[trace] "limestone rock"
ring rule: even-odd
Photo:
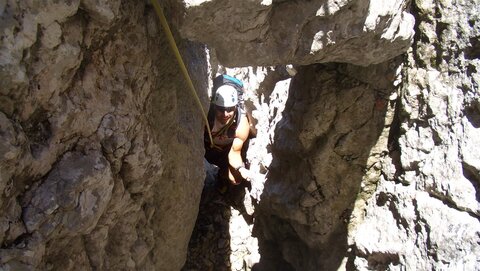
[[[270,144],[272,160],[268,167],[268,174],[266,179],[257,214],[260,251],[267,255],[265,260],[262,253],[261,263],[265,268],[287,266],[286,270],[295,269],[310,270],[321,269],[330,270],[339,264],[335,255],[347,247],[346,241],[348,218],[362,181],[362,177],[369,161],[369,152],[375,145],[383,129],[387,112],[394,110],[385,100],[395,91],[392,87],[385,89],[381,84],[367,84],[366,80],[359,75],[362,68],[353,69],[347,74],[348,66],[336,65],[313,65],[297,68],[298,72],[290,82],[289,96],[279,122],[269,130],[274,129],[275,133]],[[377,68],[368,68],[379,73],[369,75],[380,78],[387,74],[397,73],[396,61]],[[274,260],[280,254],[285,262]],[[277,240],[289,240],[277,244]],[[381,83],[381,79],[372,81]],[[378,150],[384,151],[386,146]]]
[[[477,138],[478,126],[475,121],[478,111],[475,105],[479,98],[478,85],[478,55],[475,43],[479,33],[478,18],[478,7],[472,3],[462,3],[458,8],[442,0],[435,16],[432,1],[416,1],[419,8],[419,33],[421,37],[409,53],[401,99],[398,132],[395,136],[398,140],[399,158],[393,160],[396,166],[382,171],[392,170],[387,179],[381,179],[381,184],[363,211],[367,215],[357,228],[361,231],[375,223],[385,225],[395,223],[397,227],[387,231],[393,239],[384,234],[377,237],[375,244],[365,245],[365,239],[357,238],[366,232],[351,232],[351,244],[362,250],[354,261],[358,269],[404,266],[408,269],[449,269],[477,270],[479,230],[478,218],[479,210],[478,193],[479,189],[478,164],[475,153],[470,144]],[[379,214],[388,206],[390,214],[369,220],[375,213]],[[455,40],[455,46],[451,46],[448,40]],[[399,249],[398,244],[402,244],[406,251]],[[469,152],[464,148],[470,145]],[[459,68],[465,66],[471,67],[467,69]],[[462,55],[458,52],[469,52]]]
[[[239,77],[247,84],[247,109],[253,114],[257,138],[252,139],[248,156],[254,176],[249,193],[253,208],[233,210],[229,206],[246,206],[241,197],[230,202],[214,201],[201,203],[219,212],[206,213],[202,209],[191,243],[210,245],[187,248],[197,217],[204,177],[203,126],[200,113],[176,63],[151,5],[146,2],[93,0],[45,1],[41,5],[34,1],[0,0],[0,242],[0,270],[146,270],[215,269],[217,263],[225,269],[296,270],[477,270],[480,239],[479,215],[480,159],[478,152],[480,119],[479,66],[480,9],[476,1],[417,0],[413,1],[322,0],[296,1],[171,0],[162,2],[202,103],[207,104],[207,83],[217,69]],[[235,223],[226,223],[230,215]],[[229,236],[228,228],[237,230]]]
[[[0,269],[5,270],[141,270],[179,270],[185,261],[186,249],[197,214],[203,178],[203,126],[196,106],[158,24],[158,19],[150,5],[133,1],[89,1],[46,1],[40,5],[34,1],[0,1],[2,41],[0,45],[0,192]],[[180,41],[180,47],[202,102],[206,102],[207,70],[205,47],[199,44]]]
[[[404,52],[412,43],[414,19],[407,11],[408,1],[399,0],[395,1],[326,1],[322,0],[297,2],[287,1],[250,1],[246,4],[238,1],[216,1],[186,1],[185,14],[180,20],[180,31],[185,38],[201,41],[208,44],[214,48],[221,63],[228,66],[261,66],[293,63],[303,65],[321,62],[345,62],[365,66],[386,61]]]
[[[47,238],[54,232],[59,236],[77,234],[85,234],[91,231],[104,211],[111,197],[113,186],[113,180],[109,165],[106,159],[99,152],[84,155],[77,153],[66,153],[38,188],[34,188],[32,192],[28,191],[24,200],[30,203],[24,207],[23,220],[29,233],[38,231]]]
[[[412,12],[417,22],[415,43],[404,58],[392,59],[394,50],[379,46],[383,52],[372,57],[368,53],[377,51],[368,47],[383,39],[390,39],[392,48],[412,38],[412,21],[400,12],[389,19],[389,8],[406,11],[406,3],[376,1],[367,6],[360,1],[321,2],[332,12],[315,8],[315,0],[305,3],[258,1],[252,6],[239,7],[236,3],[225,1],[213,8],[214,1],[190,1],[181,29],[183,35],[209,43],[215,48],[220,62],[228,66],[287,64],[302,64],[335,61],[364,65],[379,63],[365,68],[351,65],[330,64],[295,67],[297,72],[289,84],[288,99],[280,119],[265,117],[268,111],[282,108],[269,99],[279,78],[266,75],[270,67],[255,67],[227,70],[230,74],[241,76],[258,95],[252,99],[252,112],[255,117],[259,139],[252,142],[248,155],[261,182],[255,195],[259,205],[255,212],[255,229],[262,255],[257,267],[263,270],[405,270],[477,270],[479,225],[478,220],[479,162],[476,150],[479,124],[478,59],[479,13],[477,4],[463,1],[454,4],[447,1],[415,1]],[[301,11],[309,11],[327,29],[339,18],[349,27],[344,32],[340,25],[327,35],[316,31],[316,21]],[[351,45],[379,27],[385,29],[380,37],[369,36],[361,48]],[[355,13],[368,10],[361,28],[355,28]],[[348,36],[351,31],[357,34],[343,43],[339,38]],[[201,18],[210,18],[211,24]],[[230,10],[242,11],[234,14]]]
[[[107,24],[112,22],[118,14],[121,2],[118,0],[114,1],[96,0],[81,0],[81,6],[89,13],[93,20],[96,20],[102,23],[106,23]]]
[[[478,7],[472,3],[460,2],[460,9],[447,2],[417,1],[418,38],[405,59],[399,58],[365,68],[351,65],[328,64],[296,67],[297,73],[291,81],[288,100],[280,120],[275,127],[268,127],[258,117],[259,135],[265,129],[274,133],[267,148],[251,149],[249,155],[268,170],[256,214],[256,231],[262,256],[258,267],[264,270],[350,270],[428,270],[432,269],[453,270],[477,270],[479,225],[478,218],[479,164],[476,149],[479,123],[478,60]],[[255,110],[268,110],[268,103],[262,96],[261,90]],[[259,68],[250,71],[244,78],[256,78]],[[265,76],[255,86],[272,85]],[[256,157],[272,157],[263,160]]]

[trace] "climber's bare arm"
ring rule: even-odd
[[[230,167],[229,168],[229,177],[230,181],[234,184],[238,184],[241,182],[242,176],[239,172],[234,169],[239,167],[245,164],[243,160],[242,161],[241,153],[243,146],[245,142],[248,138],[249,132],[249,123],[247,118],[244,114],[240,120],[240,122],[237,128],[235,137],[230,151],[228,155],[229,163]],[[242,177],[245,178],[245,176]]]

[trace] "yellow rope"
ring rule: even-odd
[[[211,132],[209,125],[208,119],[202,104],[195,90],[195,88],[190,77],[182,58],[172,33],[168,25],[166,18],[160,5],[158,0],[151,0],[151,2],[154,7],[166,35],[171,48],[174,53],[176,58],[183,73],[185,77],[195,99],[202,112],[203,118],[205,122],[211,144],[214,146],[213,140]]]

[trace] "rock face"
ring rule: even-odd
[[[390,32],[388,24],[400,17],[399,8],[391,15],[375,20],[366,19],[357,36],[344,42],[337,40],[344,33],[339,23],[331,35],[337,39],[335,43],[321,43],[302,35],[310,30],[310,38],[324,28],[306,28],[311,24],[293,23],[297,15],[307,21],[311,18],[301,11],[307,10],[317,17],[324,16],[316,2],[258,1],[244,8],[224,0],[215,10],[212,1],[191,1],[181,28],[183,35],[212,44],[215,48],[220,62],[229,66],[286,64],[290,63],[303,64],[335,61],[361,65],[375,64],[367,67],[327,63],[296,67],[297,73],[290,83],[289,95],[280,122],[277,115],[260,114],[283,107],[270,94],[283,79],[277,76],[258,76],[259,67],[251,69],[242,77],[259,96],[253,99],[253,115],[257,117],[257,142],[253,144],[265,148],[251,148],[249,154],[261,184],[251,184],[264,190],[257,198],[254,232],[259,241],[261,258],[256,267],[265,270],[478,270],[480,228],[479,217],[480,161],[477,153],[480,113],[479,98],[479,8],[477,4],[463,1],[413,1],[409,8],[416,21],[414,29]],[[396,51],[391,49],[408,39],[392,38],[390,46],[381,47],[378,36],[368,36],[366,29],[375,29],[383,27],[379,33],[416,33],[412,46],[405,55],[395,58],[405,47]],[[362,6],[362,1],[335,1],[338,9],[321,21],[327,26],[336,24],[332,20],[354,7]],[[371,1],[366,13],[374,17],[376,4],[384,11],[411,3]],[[382,53],[370,58],[374,43]],[[359,19],[354,16],[341,22],[346,25]],[[275,13],[290,5],[289,12]],[[354,43],[349,50],[342,46],[350,42]],[[283,20],[271,24],[278,14]],[[364,44],[353,42],[366,37]],[[200,19],[207,16],[212,23]],[[286,35],[276,39],[279,32]],[[328,7],[332,2],[322,1]]]
[[[179,270],[184,264],[187,246],[197,213],[203,178],[203,127],[199,112],[167,44],[152,7],[136,1],[44,1],[41,5],[33,1],[1,1],[0,94],[0,241],[0,270]],[[206,103],[207,65],[204,46],[181,42],[181,48],[202,100]]]
[[[479,47],[480,27],[479,6],[473,3],[459,2],[457,7],[446,1],[416,1],[417,33],[415,44],[407,55],[399,100],[395,132],[391,134],[392,149],[389,156],[380,159],[381,167],[369,172],[378,176],[377,188],[365,202],[366,206],[359,206],[349,238],[356,255],[353,259],[355,266],[360,268],[389,266],[393,269],[402,266],[409,270],[478,270],[480,231],[479,217],[480,161],[473,145],[478,146],[479,127],[478,123],[480,94],[478,86],[479,78]]]
[[[218,188],[215,176],[219,170],[215,166],[211,166],[206,162],[207,174],[201,200],[199,214],[189,245],[187,260],[182,270],[244,270],[245,259],[252,258],[252,252],[257,252],[259,247],[255,245],[256,240],[252,235],[253,220],[248,211],[243,199],[249,197],[247,188],[243,185],[236,186],[221,193]]]
[[[250,91],[247,106],[255,119],[257,137],[252,140],[248,154],[255,176],[250,193],[254,202],[253,226],[236,222],[242,215],[227,208],[201,215],[189,252],[192,257],[202,257],[202,250],[192,244],[202,241],[202,230],[216,229],[210,218],[221,220],[222,235],[203,235],[221,249],[220,269],[301,270],[477,270],[480,252],[479,192],[480,186],[480,121],[479,64],[480,10],[476,1],[415,0],[411,1],[324,0],[300,1],[162,0],[189,71],[205,106],[208,81],[219,65],[238,68],[225,70],[243,80]],[[0,270],[182,270],[217,267],[208,259],[186,259],[188,245],[198,211],[204,176],[202,119],[149,4],[143,1],[121,0],[107,1],[91,0],[45,1],[0,1]],[[240,247],[259,242],[260,262],[254,250]],[[219,202],[202,201],[202,205],[217,209]],[[213,50],[210,57],[199,40]],[[225,228],[236,230],[235,234],[226,233]],[[224,223],[229,215],[235,223]]]
[[[181,20],[180,30],[185,37],[206,43],[214,48],[221,63],[230,67],[241,66],[258,66],[282,64],[308,64],[322,62],[344,62],[365,66],[386,61],[404,52],[410,45],[413,35],[414,18],[406,11],[409,1],[401,0],[379,0],[375,1],[361,0],[272,1],[260,0],[249,1],[247,5],[243,1],[227,0],[199,1],[191,0],[186,2],[185,16]]]
[[[386,77],[394,78],[398,68],[397,59],[391,62],[369,67],[369,76],[363,76],[367,70],[363,68],[337,64],[321,65],[314,65],[298,68],[298,74],[291,80],[289,95],[281,121],[276,125],[274,142],[271,146],[272,161],[269,166],[258,210],[256,225],[259,233],[260,251],[262,257],[261,268],[285,268],[299,270],[334,270],[339,267],[348,247],[347,237],[350,214],[365,174],[365,169],[372,167],[371,157],[382,153],[386,148],[388,137],[388,128],[392,121],[395,96],[395,90]],[[280,254],[284,262],[278,260]]]

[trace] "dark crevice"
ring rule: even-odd
[[[291,77],[287,72],[284,66],[279,65],[279,66],[274,67],[276,68],[272,71],[268,72],[264,80],[260,83],[257,93],[259,96],[262,94],[264,95],[265,103],[269,104],[270,102],[270,96],[274,89],[276,84],[280,81],[285,80]]]
[[[471,46],[466,49],[465,52],[465,58],[472,60],[473,59],[479,59],[480,57],[480,37],[476,36],[478,37],[472,37],[470,38],[470,42]]]
[[[375,270],[391,270],[390,265],[399,265],[400,261],[399,260],[399,256],[398,254],[382,252],[373,252],[367,256],[367,259],[369,267],[374,269]]]
[[[406,219],[402,217],[396,205],[396,202],[398,202],[398,198],[394,195],[390,194],[391,193],[380,192],[377,197],[377,205],[380,206],[384,206],[388,203],[388,208],[397,222],[397,225],[399,228],[408,229],[408,223]]]
[[[353,245],[349,247],[349,250],[347,250],[347,262],[345,268],[346,271],[353,271],[357,270],[357,269],[354,262],[357,254],[358,254],[358,250],[355,245]]]
[[[384,192],[380,192],[377,196],[376,201],[376,205],[380,207],[385,206],[385,205],[389,199],[389,198],[388,194]]]
[[[390,128],[387,146],[388,146],[389,156],[395,168],[395,179],[404,174],[404,170],[401,163],[399,139],[401,134],[401,123],[400,119],[401,105],[400,95],[397,99],[395,106],[394,115]]]
[[[440,67],[443,61],[444,53],[444,48],[442,48],[442,44],[446,43],[443,39],[443,32],[448,28],[448,24],[438,21],[436,23],[436,28],[435,30],[437,34],[438,42],[433,43],[433,47],[434,46],[436,50],[436,54],[435,63],[436,67]],[[449,62],[450,58],[449,54],[445,54],[445,62]]]
[[[390,201],[389,209],[397,223],[398,228],[400,229],[401,227],[407,230],[408,228],[408,223],[406,219],[402,217],[399,211],[399,210],[394,202],[398,202],[398,200],[394,195],[391,202]]]
[[[353,89],[361,85],[365,85],[366,84],[362,82],[357,79],[350,76],[344,76],[342,77],[338,77],[336,78],[336,82],[337,84],[339,89],[349,89],[347,90]],[[360,96],[356,98],[359,99],[363,95],[358,95]],[[348,109],[347,107],[345,110]]]
[[[31,233],[23,233],[14,240],[13,240],[9,242],[4,242],[1,246],[0,248],[3,249],[11,249],[15,248],[19,249],[23,248],[27,245],[28,241],[28,240],[31,236]]]
[[[476,191],[476,200],[480,202],[480,173],[477,169],[470,165],[464,162],[462,162],[462,168],[464,177],[470,181],[474,187]]]
[[[395,253],[382,252],[374,251],[365,253],[360,251],[354,246],[353,246],[349,255],[346,266],[346,270],[349,271],[358,270],[355,265],[354,260],[358,256],[363,258],[367,260],[368,264],[369,270],[390,270],[391,265],[395,266],[400,264],[400,256]]]
[[[429,21],[427,16],[421,13],[421,11],[417,6],[415,1],[412,1],[411,8],[411,14],[415,17],[414,32],[415,30],[414,40],[412,44],[413,54],[414,60],[416,65],[417,65],[421,68],[426,68],[427,66],[425,62],[419,54],[418,52],[418,48],[419,44],[426,44],[430,43],[430,41],[426,35],[421,31],[419,27],[421,22],[425,21]]]
[[[480,128],[480,102],[478,101],[476,101],[470,105],[466,106],[465,111],[464,111],[467,118],[472,125],[476,128]]]
[[[453,199],[446,195],[441,194],[438,192],[427,188],[427,191],[430,197],[434,198],[440,201],[446,206],[452,209],[459,211],[464,212],[476,219],[480,219],[480,214],[478,214],[471,210],[471,209],[460,206],[458,206],[456,202]]]
[[[415,214],[416,219],[415,220],[415,230],[417,234],[417,236],[416,243],[417,247],[421,247],[424,245],[419,243],[420,242],[425,241],[426,248],[427,250],[427,254],[435,259],[437,257],[436,254],[437,248],[432,243],[431,236],[431,229],[427,221],[423,218],[422,217],[419,211],[418,201],[414,198],[412,202],[413,203]],[[425,240],[421,240],[417,239],[424,236]]]
[[[34,158],[38,158],[42,150],[48,146],[49,142],[52,135],[51,125],[49,120],[48,111],[42,108],[38,108],[30,117],[28,120],[22,123],[22,126],[26,136],[28,137],[30,145],[30,150]]]
[[[313,171],[313,167],[314,163],[312,163],[309,159],[307,168],[308,174],[305,175],[309,177],[308,178],[312,179],[315,184],[315,190],[309,193],[310,197],[311,196],[319,202],[317,203],[321,203],[324,202],[326,198],[324,194],[322,186],[318,181]]]
[[[443,141],[440,136],[437,130],[432,129],[431,132],[432,130],[432,138],[434,142],[435,146],[439,146],[443,144]]]
[[[472,64],[468,64],[466,68],[466,72],[468,77],[471,77],[472,75],[477,73],[478,72],[476,66]]]

